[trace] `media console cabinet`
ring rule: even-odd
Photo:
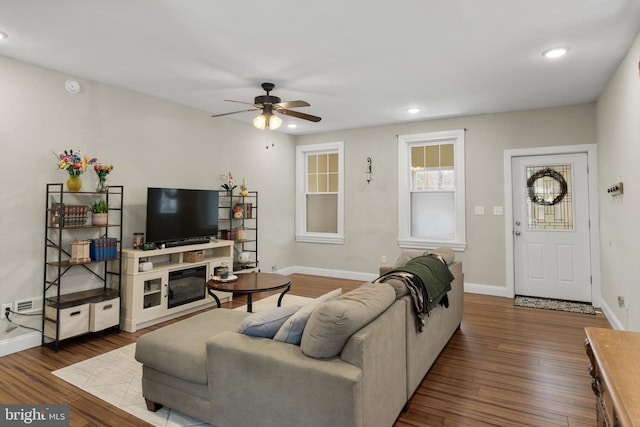
[[[234,242],[229,240],[218,240],[207,243],[151,250],[127,249],[122,250],[123,266],[121,329],[130,332],[216,305],[216,301],[206,292],[206,282],[212,277],[215,268],[224,265],[232,266]],[[230,301],[233,297],[228,293],[215,293],[222,302]],[[140,262],[152,262],[152,268],[141,272]]]
[[[592,390],[596,396],[597,427],[629,427],[640,426],[640,395],[637,390],[640,385],[640,365],[637,360],[640,355],[640,333],[601,328],[586,327],[585,332],[587,337],[585,341],[585,348],[590,361],[589,371],[592,377]]]

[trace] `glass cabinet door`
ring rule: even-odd
[[[152,278],[154,279],[145,280],[143,286],[143,309],[148,309],[160,306],[162,299],[162,278]]]

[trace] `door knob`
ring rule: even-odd
[[[513,233],[517,236],[520,236],[521,234],[521,232],[519,231],[515,231],[515,233]]]
[[[521,224],[521,222],[520,221],[516,221],[515,224],[516,226],[520,226]]]

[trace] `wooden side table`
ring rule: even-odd
[[[213,291],[230,292],[234,294],[247,294],[247,311],[252,313],[252,295],[255,293],[275,290],[284,289],[278,300],[278,307],[280,307],[282,299],[286,293],[290,290],[292,283],[289,277],[283,275],[272,273],[253,272],[251,273],[242,273],[237,275],[237,280],[231,281],[218,281],[211,278],[207,283],[207,292],[215,299],[218,308],[222,307],[220,301]]]

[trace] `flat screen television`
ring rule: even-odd
[[[213,237],[217,237],[218,227],[218,191],[210,190],[200,190],[169,188],[158,188],[148,187],[147,195],[146,242],[164,243],[187,244],[191,241]]]

